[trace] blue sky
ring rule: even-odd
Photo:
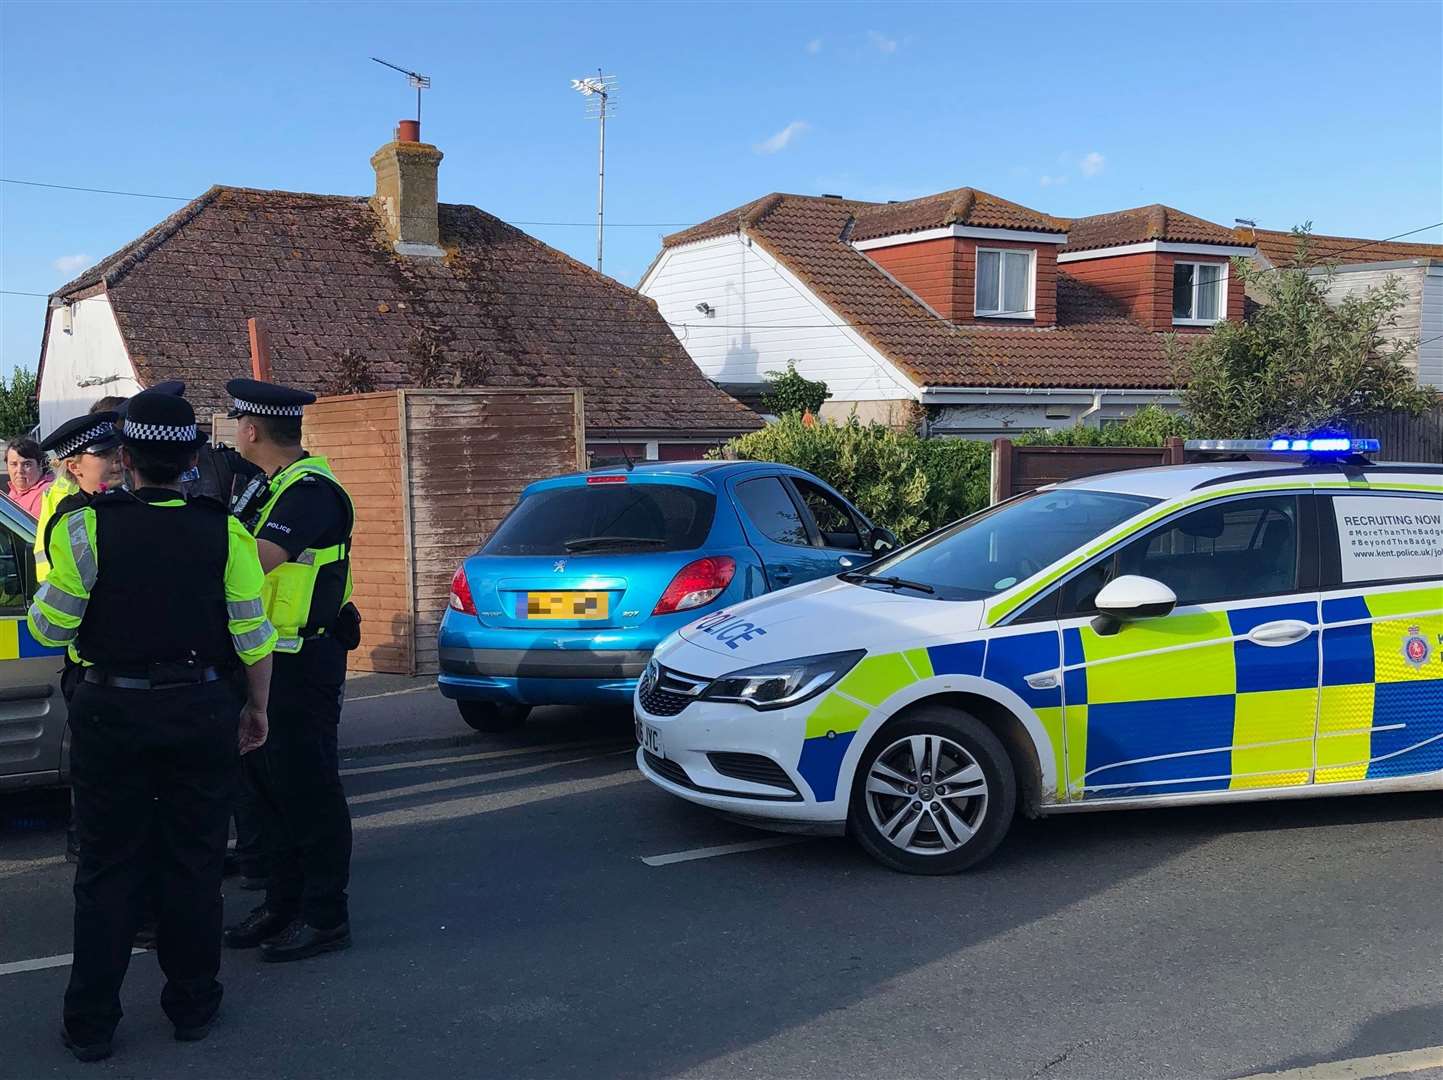
[[[608,129],[607,272],[634,285],[658,249],[659,235],[777,189],[888,200],[969,184],[1058,215],[1081,215],[1161,201],[1225,224],[1240,216],[1282,229],[1311,218],[1317,231],[1379,238],[1443,220],[1443,6],[1436,4],[859,4],[40,3],[0,3],[0,177],[192,197],[213,183],[333,193],[369,193],[369,155],[415,105],[404,78],[367,61],[374,54],[430,74],[422,136],[442,147],[441,199],[476,204],[511,221],[579,222],[527,230],[589,263],[594,252],[595,130],[567,81],[601,66],[621,79],[620,110]],[[123,245],[181,203],[0,184],[0,290],[47,293],[87,264]],[[44,299],[0,294],[0,371],[37,362]]]

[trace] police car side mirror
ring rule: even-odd
[[[1108,583],[1097,595],[1095,604],[1100,613],[1091,623],[1096,634],[1107,636],[1117,633],[1125,622],[1168,615],[1178,603],[1175,593],[1166,585],[1154,579],[1136,575],[1123,575]]]
[[[868,540],[868,547],[874,557],[879,557],[886,554],[900,546],[900,542],[894,533],[883,527],[878,526],[872,528]]]

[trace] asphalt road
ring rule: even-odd
[[[1019,824],[1000,853],[976,872],[952,878],[906,878],[876,866],[846,840],[811,840],[675,862],[655,858],[766,838],[655,791],[635,773],[627,718],[548,709],[521,733],[395,757],[373,753],[348,760],[346,781],[356,825],[352,950],[293,965],[261,965],[252,953],[227,953],[223,1017],[206,1043],[177,1045],[157,1004],[161,981],[153,954],[133,958],[115,1058],[96,1066],[74,1063],[56,1039],[65,966],[0,974],[0,1077],[167,1077],[907,1077],[1094,1078],[1231,1077],[1443,1045],[1443,800],[1436,795],[1336,799],[1227,808],[1098,814]],[[34,796],[0,799],[0,966],[69,952],[70,868],[61,861],[63,802]],[[434,741],[461,733],[444,722],[451,708],[427,691],[366,700],[354,685],[345,723],[401,726]],[[227,913],[242,916],[253,898],[227,883]]]

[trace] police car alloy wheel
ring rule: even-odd
[[[960,711],[936,705],[923,707],[880,729],[863,755],[856,774],[849,813],[850,829],[868,853],[893,869],[918,874],[956,873],[983,859],[997,847],[1009,828],[1016,806],[1016,778],[1009,756],[997,737],[980,720]]]
[[[512,730],[524,723],[531,710],[529,706],[497,704],[489,702],[457,701],[457,708],[463,720],[473,729],[481,732],[496,733]]]

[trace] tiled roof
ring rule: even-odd
[[[921,387],[1018,387],[1159,388],[1174,385],[1161,338],[1131,321],[1121,307],[1097,289],[1058,272],[1058,327],[1045,329],[951,324],[922,305],[867,257],[842,239],[856,206],[830,199],[789,195],[768,197],[774,201],[747,229],[747,235],[786,266],[836,313]]]
[[[473,206],[441,204],[439,214],[444,260],[396,256],[367,198],[215,187],[54,294],[63,298],[103,284],[141,383],[183,378],[199,415],[214,413],[228,404],[222,384],[250,371],[246,319],[257,316],[268,330],[275,380],[321,393],[329,391],[339,358],[364,359],[379,390],[412,385],[412,350],[438,349],[445,363],[466,360],[472,377],[461,385],[583,387],[589,429],[697,433],[748,431],[760,425],[757,416],[707,382],[649,300]]]
[[[1352,264],[1420,259],[1443,259],[1443,244],[1413,243],[1390,241],[1375,241],[1361,238],[1314,235],[1308,239],[1308,265],[1328,262]],[[1275,266],[1295,266],[1297,253],[1297,237],[1291,232],[1257,229],[1256,245],[1260,254]]]
[[[907,201],[883,204],[868,204],[858,211],[851,239],[863,240],[918,231],[955,224],[989,228],[1001,228],[1058,233],[1067,233],[1069,222],[1065,219],[1051,216],[973,188],[965,187]]]
[[[1236,246],[1247,244],[1240,235],[1225,227],[1161,204],[1153,204],[1127,210],[1073,219],[1068,234],[1068,243],[1060,249],[1062,253],[1158,240],[1174,242]]]

